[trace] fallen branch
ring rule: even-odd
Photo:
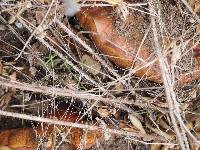
[[[82,100],[86,99],[89,100],[95,100],[100,99],[98,100],[107,103],[108,103],[123,104],[121,103],[128,104],[134,104],[131,102],[120,99],[105,98],[100,95],[96,95],[84,92],[77,91],[61,88],[50,87],[38,85],[36,85],[25,83],[21,83],[16,81],[8,80],[2,77],[0,77],[0,85],[7,87],[15,88],[18,89],[22,90],[35,92],[42,93],[47,95],[58,96],[71,97],[78,98]]]
[[[35,121],[43,123],[58,125],[74,127],[75,128],[79,128],[91,130],[96,130],[101,129],[100,127],[92,125],[81,124],[79,123],[75,123],[64,121],[63,121],[52,119],[41,117],[29,115],[17,113],[4,111],[0,110],[0,115],[4,116],[17,118],[22,119],[28,120]],[[130,137],[144,138],[150,140],[152,140],[161,141],[165,139],[162,137],[157,136],[153,136],[145,134],[140,133],[140,134],[132,132],[125,131],[121,130],[110,129],[106,129],[106,131],[112,134],[115,134]]]
[[[178,125],[181,118],[181,116],[177,100],[176,95],[173,89],[173,84],[172,82],[170,73],[165,60],[166,60],[163,55],[162,52],[160,44],[159,45],[158,32],[156,26],[156,18],[153,16],[151,16],[151,20],[153,35],[153,37],[155,49],[156,54],[157,54],[160,66],[161,73],[162,75],[163,81],[165,88],[166,100],[168,104],[169,108],[170,120],[171,118],[172,124],[174,129],[181,148],[183,150],[190,150],[189,144],[187,139],[185,130],[183,130],[182,125],[180,128],[179,125]],[[150,10],[154,11],[153,4],[153,0],[150,0],[152,7],[150,7]],[[178,120],[177,122],[177,118],[178,116]]]

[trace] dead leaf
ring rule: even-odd
[[[0,150],[13,150],[7,146],[0,146]]]
[[[33,129],[31,128],[23,128],[0,131],[0,146],[7,146],[12,149],[28,149],[33,150],[37,149],[38,145],[38,144],[42,144],[47,148],[51,148],[56,144],[54,137],[54,135],[59,135],[63,136],[68,137],[68,141],[71,145],[77,149],[79,148],[81,144],[83,144],[83,149],[88,149],[93,146],[96,145],[96,140],[103,140],[103,135],[101,129],[93,130],[86,130],[86,131],[80,128],[76,128],[72,127],[69,131],[69,127],[57,126],[45,124],[41,124],[41,126],[37,126],[37,127]],[[73,111],[75,110],[73,109],[70,110],[62,109],[63,106],[59,105],[60,109],[58,109],[55,113],[51,112],[53,113],[44,114],[46,117],[69,122],[74,122],[79,118],[79,114]],[[93,124],[93,123],[86,121],[82,120],[81,123],[89,124]],[[45,138],[45,142],[41,143],[41,139]],[[82,143],[82,139],[84,139],[84,141],[86,143]]]
[[[114,5],[119,4],[123,2],[123,0],[104,0],[107,2]]]
[[[169,146],[165,145],[164,145],[161,150],[168,150],[169,148]]]
[[[85,69],[90,73],[94,75],[96,75],[100,73],[101,67],[100,63],[99,63],[94,59],[88,55],[83,55],[81,58],[81,62],[87,66],[87,67],[84,66]]]
[[[103,140],[103,136],[102,131],[98,130],[89,130],[86,132],[83,131],[85,130],[78,128],[72,128],[70,132],[70,137],[69,141],[74,147],[79,148],[81,144],[82,140],[81,140],[84,136],[85,138],[85,143],[83,143],[83,149],[88,149],[96,144],[96,140]],[[52,114],[48,114],[47,116],[51,118],[57,118],[59,120],[71,122],[75,122],[79,117],[79,115],[68,110],[69,111],[67,111],[63,109],[59,109],[59,110]],[[49,130],[49,132],[52,133],[53,127],[52,125]],[[38,133],[42,133],[40,128],[40,132]],[[86,122],[84,123],[88,123],[90,122]],[[67,129],[66,131],[68,131]],[[62,132],[64,132],[63,130]]]
[[[131,132],[137,132],[135,133],[139,132],[137,128],[135,126],[131,126],[123,122],[120,122],[119,125],[120,128],[126,131]]]
[[[89,31],[94,34],[91,35],[93,40],[95,44],[104,55],[106,56],[113,62],[118,66],[124,68],[128,68],[132,67],[139,68],[146,64],[146,60],[151,61],[149,58],[151,55],[150,49],[144,45],[142,46],[140,51],[137,56],[137,58],[134,58],[134,54],[136,53],[137,45],[140,46],[135,42],[141,40],[143,36],[140,32],[136,32],[135,30],[130,34],[132,38],[129,39],[124,36],[120,35],[116,28],[113,24],[115,23],[112,21],[116,19],[110,15],[113,9],[109,8],[100,8],[94,7],[89,9],[84,9],[77,14],[76,17],[81,25],[85,28],[85,30]],[[156,62],[149,67],[144,67],[136,72],[135,75],[141,77],[147,77],[149,80],[154,81],[158,83],[162,83],[162,79],[160,74],[159,63]],[[136,16],[132,16],[130,20],[137,22],[137,26],[138,26],[144,23],[144,21],[143,17]],[[129,18],[127,21],[130,22]]]
[[[113,89],[115,94],[117,94],[121,93],[124,89],[124,88],[123,84],[119,83],[115,84]]]
[[[188,1],[190,5],[193,9],[195,13],[196,13],[200,12],[200,1],[198,0],[190,0]]]
[[[152,146],[151,144],[151,149],[149,150],[161,150],[161,145],[159,144],[153,144]]]
[[[46,13],[46,10],[37,10],[35,13],[35,17],[37,24],[40,24],[42,21]]]
[[[33,149],[31,150],[37,149],[37,147],[39,143],[39,139],[43,137],[44,137],[48,140],[47,141],[43,143],[47,148],[51,148],[54,144],[52,136],[55,131],[55,129],[53,125],[46,125],[48,126],[43,125],[45,126],[40,126],[34,129],[30,128],[18,129],[14,129],[2,131],[0,133],[0,145],[4,147],[7,146],[12,149]],[[88,149],[96,144],[96,140],[103,140],[103,138],[101,130],[89,130],[86,132],[83,131],[83,129],[77,128],[72,128],[69,134],[70,136],[69,141],[74,147],[79,148],[81,144],[81,140],[84,136],[85,142],[83,146],[83,149]],[[62,113],[66,111],[63,111],[57,114],[58,116],[56,117],[63,117],[58,119],[65,121],[64,120],[73,122],[77,119],[77,115],[69,113],[63,114]],[[66,132],[66,134],[69,130],[65,128],[59,126],[56,128],[60,128],[61,133]]]
[[[10,136],[9,139],[8,143],[9,147],[13,148],[13,149],[21,147],[34,147],[38,146],[36,144],[36,140],[34,140],[34,136],[36,139],[35,135],[35,131],[34,133],[33,129],[29,128],[25,129],[23,129],[12,131]],[[20,138],[20,142],[19,140]]]
[[[9,76],[12,81],[16,81],[16,72],[14,72]]]
[[[8,92],[6,93],[2,96],[0,98],[0,109],[5,110],[7,107],[9,102],[11,101],[13,94],[12,92]]]
[[[100,117],[105,118],[103,117],[107,117],[111,115],[111,112],[106,108],[98,108],[97,111],[99,113]]]
[[[174,66],[175,66],[177,62],[181,57],[181,53],[182,55],[181,50],[181,49],[180,45],[176,45],[176,42],[173,42],[172,53],[171,62],[172,60],[171,64]]]
[[[113,62],[118,66],[124,68],[128,68],[132,67],[137,70],[134,74],[135,76],[146,78],[157,83],[163,83],[162,78],[158,61],[156,61],[147,67],[143,67],[154,60],[156,56],[152,55],[152,51],[149,46],[145,42],[141,47],[139,52],[137,52],[137,42],[135,41],[140,41],[143,36],[140,32],[133,32],[132,34],[133,39],[128,38],[119,34],[118,29],[113,25],[115,18],[110,15],[113,9],[109,8],[100,8],[94,7],[89,9],[82,9],[76,16],[79,22],[84,29],[91,32],[91,36],[95,44],[103,54],[109,58]],[[200,77],[200,66],[197,66],[193,68],[196,70],[193,74],[183,72],[178,78],[178,83],[182,84],[186,84],[191,82]],[[181,56],[181,51],[175,50],[172,57],[170,56],[167,57],[168,63],[171,64],[171,59],[173,64],[177,62]],[[140,17],[136,16],[130,19],[139,26],[144,24],[144,19],[137,19]],[[135,59],[135,53],[137,53],[137,57]],[[199,64],[198,62],[195,64]]]
[[[148,128],[149,128],[155,133],[159,135],[164,137],[165,138],[169,140],[173,140],[175,137],[175,135],[171,135],[165,132],[164,132],[161,130],[160,129],[151,127],[149,124],[147,124]]]
[[[86,30],[90,31],[96,34],[92,34],[93,39],[95,43],[100,49],[102,53],[106,55],[109,59],[119,66],[125,68],[129,68],[132,64],[133,58],[130,53],[131,50],[132,52],[133,46],[134,45],[129,45],[124,37],[118,35],[116,30],[113,25],[113,21],[112,23],[113,18],[108,17],[111,12],[111,9],[107,8],[102,9],[94,7],[94,8],[89,9],[80,11],[76,16],[80,23]]]
[[[166,120],[165,122],[163,118],[159,118],[157,122],[158,122],[159,126],[164,129],[169,130],[170,128],[170,127],[166,122]]]
[[[50,2],[50,0],[37,0],[38,2],[44,4]]]
[[[33,130],[34,129],[28,128],[24,129],[14,129],[3,131],[0,132],[0,145],[5,146],[7,146],[11,148],[12,149],[25,147],[29,148],[27,147],[32,147],[32,148],[36,146],[34,140],[35,134]]]
[[[200,33],[200,25],[197,25],[196,31],[199,35]]]
[[[3,65],[1,61],[0,62],[0,75],[4,74],[3,73]]]
[[[83,130],[84,129],[76,128],[72,128],[71,133],[71,144],[75,146],[77,148],[83,147],[83,149],[88,149],[92,146],[96,144],[96,141],[97,139],[100,140],[102,139],[102,132],[99,130],[92,131],[88,131],[84,133]],[[83,145],[81,145],[81,139],[83,139],[84,137],[85,136],[85,139]]]
[[[129,118],[131,122],[133,125],[134,126],[138,129],[139,129],[141,133],[146,134],[146,133],[142,125],[142,124],[138,118],[132,114],[129,114]]]

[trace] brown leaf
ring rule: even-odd
[[[102,132],[100,130],[90,131],[90,130],[84,133],[83,130],[84,129],[76,128],[72,128],[71,133],[71,143],[77,148],[83,147],[83,149],[88,149],[92,146],[96,144],[96,140],[99,139],[97,140],[102,140]],[[82,143],[82,139],[84,142]],[[84,138],[85,136],[85,140]],[[80,144],[84,144],[82,145]]]
[[[151,149],[149,150],[161,150],[161,145],[159,144],[153,144],[152,146],[151,144]]]
[[[107,8],[100,9],[98,8],[92,8],[90,9],[81,11],[81,12],[77,14],[77,18],[82,26],[87,30],[93,32],[92,36],[95,43],[105,55],[109,57],[109,59],[121,67],[126,68],[130,67],[132,64],[133,58],[130,53],[132,49],[133,46],[128,44],[125,38],[121,36],[118,36],[117,32],[112,23],[112,18],[109,17],[109,13],[111,13],[111,9]]]
[[[35,134],[33,130],[34,129],[28,128],[26,129],[21,129],[12,131],[12,132],[8,139],[9,140],[8,143],[9,147],[14,148],[12,149],[23,147],[27,147],[28,149],[28,147],[32,148],[37,146],[36,143],[35,139],[34,141]]]
[[[0,108],[4,110],[4,108],[5,110],[11,100],[13,95],[15,95],[16,91],[16,89],[14,88],[9,88],[8,92],[4,93],[4,95],[0,96]],[[11,80],[16,81],[16,72],[14,72],[9,76]]]
[[[198,0],[190,0],[188,1],[190,5],[193,9],[195,13],[199,13],[200,11],[200,1]]]
[[[1,61],[0,62],[0,75],[4,74],[3,73],[3,65]]]
[[[50,2],[50,0],[36,0],[39,2],[43,4]]]
[[[140,130],[141,133],[146,134],[146,133],[142,125],[142,124],[138,118],[132,114],[129,114],[129,118],[131,122],[136,128]]]
[[[81,58],[81,62],[87,66],[87,67],[84,66],[85,69],[90,73],[94,75],[96,75],[100,73],[101,67],[100,63],[99,63],[91,57],[88,55],[83,55]]]
[[[35,134],[33,130],[34,129],[28,128],[24,129],[15,129],[3,131],[0,132],[0,145],[4,146],[8,146],[13,149],[18,148],[25,147],[30,148],[32,148],[30,147],[35,148],[36,144],[34,141]]]
[[[115,94],[117,94],[121,93],[124,89],[124,88],[123,84],[119,83],[118,83],[114,85],[113,89]]]
[[[92,33],[92,38],[94,42],[103,54],[107,56],[110,60],[120,67],[124,68],[128,68],[132,67],[139,68],[145,64],[147,59],[149,62],[154,59],[149,60],[149,59],[151,55],[149,48],[145,46],[142,46],[140,51],[137,56],[137,58],[136,59],[134,55],[138,52],[136,50],[139,45],[139,40],[140,42],[143,36],[140,32],[135,31],[130,34],[132,38],[131,39],[127,39],[127,38],[119,34],[115,26],[114,27],[114,22],[115,18],[114,17],[110,15],[112,9],[107,7],[102,8],[98,8],[94,7],[89,9],[84,9],[77,14],[76,16],[80,23],[84,28]],[[159,65],[157,62],[155,63],[149,67],[143,67],[142,69],[138,69],[138,70],[135,74],[138,76],[142,77],[146,77],[150,80],[160,83],[162,82],[161,77],[159,71]],[[132,21],[139,22],[139,24],[142,24],[144,19],[142,17],[138,16],[131,16],[126,19],[127,23]]]
[[[149,125],[147,125],[148,127],[149,128],[155,133],[159,135],[164,137],[166,139],[171,140],[175,139],[175,135],[171,135],[165,132],[164,132],[161,130],[157,128],[154,128]]]
[[[16,81],[16,72],[14,72],[9,76],[12,81]]]
[[[58,132],[59,134],[60,130],[63,134],[63,132],[67,133],[69,130],[60,126],[54,127],[54,125],[49,125],[43,124],[43,126],[39,126],[33,130],[32,128],[16,129],[7,130],[3,131],[0,132],[0,145],[3,146],[7,146],[12,149],[17,150],[33,150],[37,149],[38,144],[39,140],[39,137],[44,137],[48,140],[44,143],[47,148],[49,148],[54,145],[54,142],[51,136]],[[79,128],[74,128],[72,127],[69,134],[70,136],[69,141],[75,148],[79,148],[82,143],[81,139],[83,139],[85,143],[83,143],[83,149],[88,149],[96,144],[96,140],[102,140],[103,138],[102,131],[100,130],[89,130],[86,132],[82,131],[84,130]],[[49,114],[45,116],[52,118],[56,118],[60,120],[71,122],[75,122],[77,119],[79,115],[70,111],[67,111],[63,109],[59,109],[55,114]],[[55,129],[59,129],[59,132],[57,130]]]
[[[0,150],[13,150],[7,146],[0,146]]]
[[[196,31],[199,35],[200,33],[200,25],[197,25]]]
[[[105,117],[107,117],[111,115],[111,112],[106,108],[98,108],[97,111],[98,112],[100,116],[104,118]]]
[[[4,110],[8,105],[9,101],[10,102],[13,95],[13,93],[12,92],[8,92],[6,93],[2,96],[0,98],[0,108]]]
[[[114,5],[119,4],[123,2],[123,0],[104,0],[107,2]]]
[[[73,146],[74,147],[78,149],[80,146],[84,149],[88,149],[96,144],[96,140],[102,140],[103,136],[101,131],[99,130],[89,130],[86,132],[82,131],[84,130],[79,128],[74,128],[72,127],[69,134],[70,136],[69,141]],[[53,116],[60,120],[71,122],[75,122],[79,117],[78,118],[78,114],[72,113],[70,112],[68,113],[67,114],[65,110],[58,110]],[[54,128],[53,126],[49,126],[48,129],[46,136],[48,136],[53,133]],[[43,133],[42,132],[41,128],[37,128],[39,129],[37,130],[39,135]],[[62,132],[66,132],[60,127],[57,127],[61,129]],[[69,131],[67,130],[66,130],[67,133]],[[50,115],[51,117],[51,114]]]
[[[136,51],[143,36],[140,32],[135,31],[131,32],[131,38],[130,39],[120,34],[119,33],[114,24],[115,17],[110,15],[113,9],[107,7],[101,8],[94,7],[89,9],[84,9],[77,14],[76,16],[82,26],[87,30],[91,32],[91,36],[95,44],[103,54],[107,56],[110,60],[120,67],[124,68],[128,68],[133,67],[136,71],[134,74],[139,77],[148,78],[146,79],[159,83],[163,83],[162,78],[160,70],[160,66],[158,61],[150,63],[156,59],[156,56],[152,55],[152,51],[149,46],[145,43],[141,46],[140,51]],[[177,83],[184,84],[189,83],[200,77],[200,66],[196,65],[194,68],[192,73],[187,73],[183,72],[180,76],[177,76],[178,80]],[[173,63],[174,65],[179,59],[182,53],[174,51],[173,56],[168,55],[166,59],[167,59],[169,64]],[[126,21],[130,23],[130,21],[139,26],[144,22],[141,16],[130,16],[132,17],[127,17]],[[196,63],[194,64],[199,64],[199,60],[195,59]],[[148,64],[148,68],[143,66]],[[195,5],[199,3],[198,1]],[[137,58],[136,56],[137,53]]]

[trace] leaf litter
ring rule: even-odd
[[[62,2],[54,1],[39,0],[35,1],[4,1],[0,3],[1,12],[0,17],[1,24],[7,28],[1,28],[0,43],[0,84],[5,86],[0,86],[0,106],[2,113],[12,121],[5,126],[1,126],[0,139],[5,135],[9,139],[10,145],[4,141],[0,140],[0,149],[30,147],[27,141],[21,146],[13,132],[23,140],[32,142],[31,136],[38,137],[35,139],[44,139],[42,143],[37,143],[33,149],[38,146],[42,149],[52,147],[57,148],[62,147],[72,149],[180,149],[169,114],[166,99],[163,90],[163,85],[159,69],[156,64],[157,60],[153,44],[150,17],[154,13],[149,11],[148,1],[142,0],[117,1],[113,0],[106,1],[72,1],[77,7],[72,7],[66,12],[65,7],[69,7],[72,3],[68,0],[64,2],[65,8]],[[198,50],[199,38],[199,26],[182,2],[166,1],[160,1],[157,6],[160,21],[157,25],[160,43],[163,49],[163,53],[166,57],[173,78],[175,90],[183,120],[191,134],[198,140],[199,136],[199,119],[198,106],[199,90],[198,86],[199,80],[199,54]],[[119,66],[124,60],[116,62],[112,57],[119,56],[111,54],[123,54],[115,45],[125,45],[118,39],[125,39],[124,41],[131,45],[132,52],[127,55],[130,56],[129,68]],[[188,3],[198,16],[200,6],[198,1],[190,0]],[[190,135],[188,139],[191,149],[199,148],[198,142]],[[75,34],[75,36],[60,26],[58,20]],[[42,86],[51,89],[46,95],[43,90],[39,90]],[[21,119],[27,119],[32,121],[12,120],[11,116]],[[114,30],[110,30],[106,28],[102,31],[103,23]],[[3,116],[0,117],[2,124],[6,122]],[[102,10],[106,16],[97,13]],[[38,26],[42,26],[34,33],[33,32]],[[111,33],[111,37],[103,31]],[[32,135],[26,135],[28,130]],[[33,37],[27,42],[32,33]],[[59,93],[62,88],[65,92]],[[107,35],[101,39],[102,34]],[[89,14],[94,9],[94,14]],[[109,9],[109,14],[104,10]],[[50,118],[51,124],[46,119]],[[63,93],[70,95],[65,97]],[[96,20],[96,16],[101,17]],[[84,26],[85,21],[88,26]],[[20,53],[24,47],[24,52]],[[82,38],[84,43],[80,42]],[[67,122],[69,126],[64,125]],[[91,42],[84,41],[86,39]]]

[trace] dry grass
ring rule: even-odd
[[[151,44],[152,52],[156,57],[151,61],[141,60],[145,63],[137,68],[132,67],[126,70],[121,70],[115,66],[89,42],[87,36],[83,38],[81,32],[77,32],[64,16],[65,9],[57,0],[53,0],[46,4],[42,4],[40,0],[34,0],[32,1],[20,1],[13,3],[0,2],[1,13],[0,20],[9,30],[12,34],[16,36],[16,41],[20,41],[22,46],[19,52],[15,50],[7,53],[0,50],[0,60],[6,64],[5,58],[10,57],[14,58],[14,66],[23,65],[19,62],[23,60],[27,64],[22,67],[29,71],[36,69],[37,74],[24,72],[17,68],[17,77],[11,81],[8,71],[4,74],[0,72],[0,84],[2,87],[2,92],[6,88],[10,88],[17,89],[16,98],[25,93],[30,95],[38,94],[42,97],[50,97],[50,102],[54,103],[60,99],[64,99],[68,101],[81,101],[86,109],[80,116],[80,120],[95,111],[98,113],[97,108],[106,106],[108,110],[113,108],[117,111],[122,111],[127,114],[134,114],[140,121],[143,127],[147,133],[143,134],[115,129],[111,129],[106,126],[106,132],[124,137],[129,141],[139,142],[145,145],[163,145],[173,148],[179,148],[185,150],[193,149],[194,145],[192,143],[200,144],[194,127],[188,128],[188,120],[186,119],[187,111],[195,112],[195,110],[189,108],[193,100],[192,98],[184,102],[184,99],[180,99],[179,94],[184,92],[183,86],[178,87],[178,70],[185,71],[178,64],[199,42],[199,31],[194,33],[196,27],[200,22],[200,18],[193,10],[188,2],[184,0],[179,1],[175,7],[185,19],[185,22],[193,22],[188,25],[183,22],[178,34],[173,34],[169,29],[173,30],[170,23],[166,25],[166,19],[163,15],[163,9],[160,1],[148,0],[141,3],[137,2],[116,2],[112,1],[109,3],[96,3],[96,1],[81,1],[79,4],[75,3],[78,12],[80,8],[105,7],[117,7],[115,14],[120,15],[121,19],[125,20],[131,12],[147,15],[150,21],[149,28],[145,29],[136,56],[137,58],[141,48],[146,40]],[[51,124],[82,128],[92,130],[102,128],[101,123],[97,123],[93,125],[82,124],[77,121],[75,123],[29,115],[25,113],[11,112],[9,110],[0,110],[0,115]],[[138,70],[152,66],[155,62],[159,62],[163,85],[150,82],[147,80],[133,76]],[[95,69],[82,63],[79,56],[80,50],[90,55],[100,64],[102,68],[97,76],[90,73],[84,68]],[[44,58],[52,53],[55,54],[56,59],[49,59],[47,60],[55,65],[57,60],[62,61],[59,69],[53,67],[49,67]],[[27,102],[18,99],[20,109],[24,109],[24,103],[31,106],[35,101],[31,100]],[[157,113],[156,118],[164,118],[167,128],[164,128],[158,120],[151,117]],[[174,64],[169,64],[166,60],[169,55],[174,55]],[[17,30],[26,30],[28,37],[24,37]],[[74,55],[71,46],[74,42],[78,54]],[[64,82],[63,75],[75,83],[73,84]],[[39,45],[44,45],[41,51],[34,47],[35,42]],[[43,70],[41,77],[35,78],[40,71],[38,65]],[[73,9],[65,16],[70,16],[77,10]],[[147,114],[138,114],[137,111],[145,111]],[[124,121],[128,124],[131,124],[127,117]],[[41,20],[32,20],[37,15]],[[123,86],[121,89],[116,88],[118,84]],[[194,63],[192,58],[188,58],[190,63]],[[67,0],[65,7],[72,5],[66,5],[71,2]],[[196,71],[187,69],[188,73]],[[122,96],[117,96],[116,92],[121,93]],[[191,83],[191,87],[199,85]],[[172,139],[168,141],[167,136],[171,137]],[[45,14],[36,14],[39,11]],[[180,52],[176,49],[180,46]],[[11,69],[13,73],[14,69],[8,65]],[[66,66],[65,70],[61,66]],[[43,100],[39,100],[40,105]],[[104,122],[105,118],[100,118]],[[188,64],[189,68],[193,65]],[[173,139],[174,135],[177,140]],[[148,37],[152,37],[151,41]],[[54,110],[57,108],[50,108]],[[113,118],[109,116],[106,118]],[[132,126],[138,126],[133,124]]]

